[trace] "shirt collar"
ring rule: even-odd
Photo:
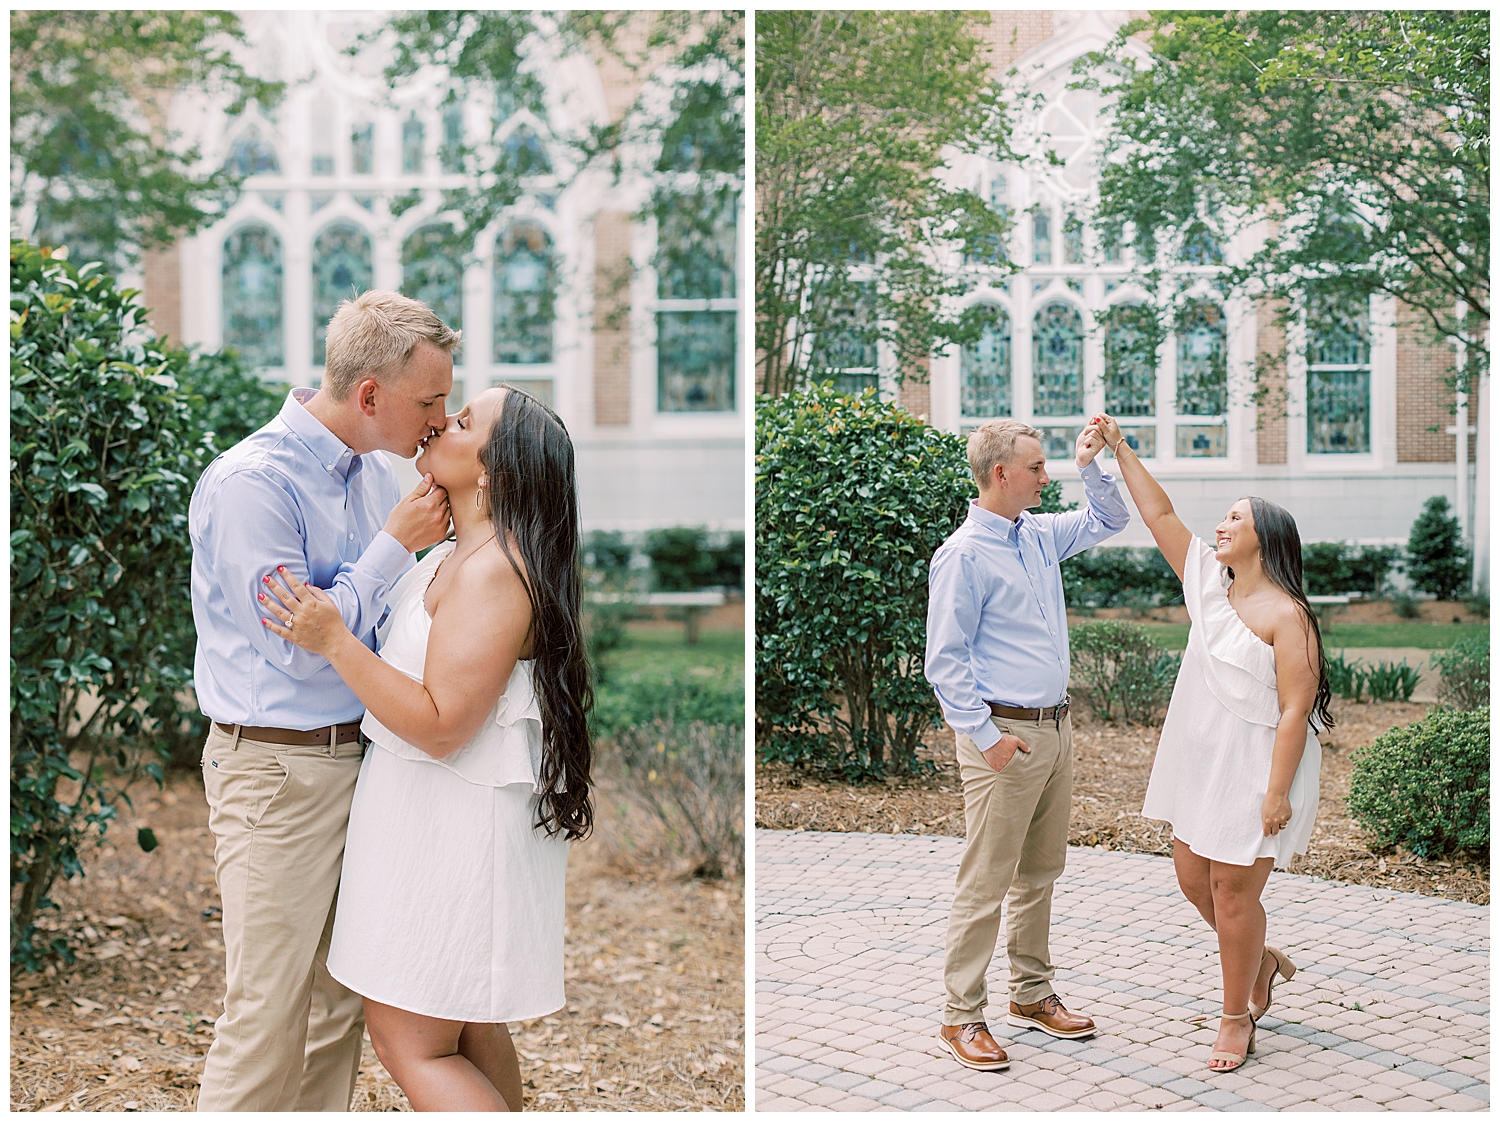
[[[979,506],[977,500],[970,499],[968,518],[1010,544],[1016,542],[1020,517],[1026,517],[1024,510],[1017,520],[1012,521]]]
[[[278,416],[317,459],[326,472],[345,482],[358,462],[359,457],[305,408],[305,404],[317,391],[310,388],[294,388],[290,392]]]

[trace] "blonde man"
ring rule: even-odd
[[[447,495],[426,476],[404,499],[382,450],[410,458],[445,421],[445,402],[452,386],[452,352],[461,338],[424,305],[393,292],[371,291],[343,304],[328,326],[326,369],[321,389],[294,388],[274,420],[214,460],[197,484],[190,509],[192,607],[198,635],[194,682],[201,709],[211,721],[202,764],[223,914],[227,977],[224,1007],[206,1063],[197,1109],[237,1111],[348,1111],[362,1050],[362,999],[334,981],[325,967],[348,815],[363,748],[358,732],[363,707],[326,660],[296,647],[264,627],[258,597],[273,566],[284,563],[301,580],[328,591],[352,632],[371,648],[392,587],[418,550],[444,538],[449,522]]]
[[[945,962],[946,1003],[940,1041],[961,1064],[982,1071],[1008,1068],[1008,1056],[988,1031],[986,973],[995,951],[1004,900],[1010,973],[1009,1023],[1063,1038],[1089,1037],[1096,1029],[1091,1019],[1068,1012],[1053,990],[1048,938],[1053,884],[1064,868],[1072,779],[1072,733],[1068,710],[1069,648],[1059,562],[1122,530],[1130,519],[1125,503],[1094,457],[1105,444],[1097,426],[1085,427],[1074,450],[1088,500],[1085,510],[1032,515],[1048,478],[1040,431],[1013,419],[987,421],[969,436],[968,459],[980,493],[962,526],[935,552],[930,569],[926,675],[954,732],[964,794],[967,844],[960,865],[948,929]]]

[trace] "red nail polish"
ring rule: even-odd
[[[285,572],[286,570],[284,566],[278,566],[277,569],[278,572]]]
[[[270,584],[270,576],[266,576],[262,578],[264,583]]]
[[[265,601],[266,597],[262,594],[258,594],[258,600],[261,601]]]

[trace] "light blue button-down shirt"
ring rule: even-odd
[[[1022,512],[1014,522],[971,503],[967,519],[935,552],[930,567],[925,671],[949,725],[972,738],[982,751],[994,745],[1001,735],[991,722],[988,700],[1019,708],[1044,708],[1060,703],[1066,695],[1070,666],[1067,623],[1059,562],[1123,530],[1130,514],[1111,477],[1093,460],[1081,472],[1087,498],[1085,509],[1061,513]]]
[[[191,500],[189,526],[192,545],[191,594],[196,633],[195,688],[201,710],[211,719],[225,723],[307,730],[358,719],[365,709],[326,660],[271,633],[260,621],[268,615],[257,602],[262,577],[283,564],[302,581],[328,591],[350,630],[372,649],[390,590],[413,558],[382,526],[401,496],[393,467],[379,454],[356,455],[302,406],[314,390],[293,389],[276,419],[216,458],[200,478]]]

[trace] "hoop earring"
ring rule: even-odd
[[[477,511],[482,511],[484,508],[482,498],[483,489],[477,487],[474,498],[474,506]]]

